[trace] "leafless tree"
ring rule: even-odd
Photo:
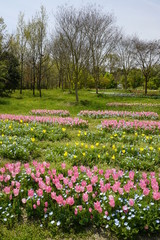
[[[65,49],[69,51],[71,60],[70,67],[72,68],[73,76],[73,80],[75,88],[76,101],[78,102],[78,86],[80,78],[80,73],[85,63],[88,56],[88,52],[89,48],[84,29],[84,13],[82,9],[78,10],[77,10],[72,7],[61,7],[57,13],[56,18],[56,30],[57,34],[61,37],[61,40],[64,45]]]
[[[160,45],[159,41],[147,41],[141,40],[137,37],[133,39],[134,48],[135,52],[135,56],[136,62],[138,67],[141,68],[142,73],[145,79],[145,95],[147,95],[147,84],[151,76],[153,67],[160,63]]]
[[[99,80],[100,68],[105,67],[106,65],[107,60],[107,56],[111,53],[115,46],[118,39],[118,34],[117,29],[115,25],[115,19],[113,15],[109,13],[105,14],[101,11],[91,6],[85,10],[85,19],[84,24],[87,38],[89,43],[90,53],[90,62],[92,70],[92,72],[95,82],[96,92],[98,95]]]
[[[131,38],[122,36],[121,37],[116,46],[116,52],[118,56],[119,60],[119,66],[122,70],[124,75],[125,81],[125,89],[127,89],[127,81],[128,75],[131,69],[134,65],[135,63],[133,47],[133,42]]]

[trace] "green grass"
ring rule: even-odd
[[[67,90],[63,91],[59,89],[52,90],[42,90],[42,98],[39,98],[38,93],[34,98],[31,90],[25,90],[21,96],[19,93],[19,91],[17,91],[10,96],[12,97],[4,98],[0,98],[0,113],[21,114],[25,115],[30,113],[28,112],[33,109],[62,109],[69,110],[72,116],[76,116],[79,111],[87,109],[90,110],[119,110],[142,111],[152,111],[156,112],[160,114],[160,107],[148,107],[148,106],[144,108],[140,106],[140,107],[135,106],[129,107],[114,107],[106,106],[107,103],[114,102],[119,102],[126,103],[124,102],[133,103],[150,103],[154,104],[156,103],[160,103],[160,99],[142,98],[137,96],[136,98],[117,96],[107,95],[101,94],[97,96],[94,92],[94,90],[79,90],[79,103],[75,103],[75,96],[74,91],[71,95]]]
[[[141,103],[160,104],[160,99],[147,98],[143,98],[139,96],[133,98],[129,97],[115,96],[107,94],[99,94],[98,96],[94,93],[94,90],[79,90],[79,103],[75,103],[75,93],[70,94],[67,90],[63,91],[59,89],[52,90],[42,90],[42,98],[39,98],[37,91],[35,98],[32,95],[32,90],[25,90],[21,96],[18,90],[10,96],[12,97],[0,98],[0,113],[19,114],[28,115],[31,109],[60,109],[69,110],[71,114],[71,117],[77,117],[77,114],[82,110],[112,110],[143,111],[148,111],[157,112],[160,116],[160,107],[139,106],[121,107],[114,107],[106,106],[107,103],[115,102],[128,103]],[[98,240],[109,239],[107,240],[115,239],[116,240],[117,238],[109,232],[103,232],[103,230],[97,231],[97,229],[86,229],[79,233],[72,232],[68,233],[59,232],[53,233],[47,230],[42,228],[34,222],[30,223],[25,223],[17,224],[11,229],[7,229],[4,225],[0,225],[0,240],[41,240],[45,239],[49,240],[54,239],[86,239],[90,240],[94,239]],[[53,143],[48,141],[41,141],[39,144],[41,149],[42,155],[37,159],[43,162],[44,156],[43,149],[64,145],[68,142],[72,145],[74,145],[76,141],[80,141],[80,139],[77,135],[79,130],[77,129],[70,129],[68,126],[67,131],[69,133],[70,139],[65,139],[60,142]],[[89,119],[89,127],[88,131],[98,134],[96,127],[101,121],[101,119]],[[160,235],[151,237],[147,236],[140,236],[136,238],[146,240],[150,239],[160,240]],[[0,159],[0,167],[9,160],[7,159]],[[109,90],[108,93],[113,92],[125,92],[123,91],[114,90]],[[90,140],[88,144],[92,144]],[[104,141],[108,141],[105,138]],[[53,165],[56,163],[52,163]]]

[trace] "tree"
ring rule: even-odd
[[[121,36],[121,37],[116,46],[116,52],[118,56],[119,60],[119,67],[122,69],[124,77],[124,85],[125,89],[127,89],[128,77],[129,71],[130,73],[131,68],[133,68],[135,62],[134,58],[133,45],[133,41],[128,37]]]
[[[17,42],[19,47],[19,51],[18,53],[20,61],[20,74],[21,72],[20,77],[20,94],[22,94],[23,85],[24,73],[24,60],[26,49],[26,45],[27,41],[26,36],[26,25],[24,19],[24,13],[22,13],[20,12],[18,20],[17,33]]]
[[[81,71],[87,60],[89,53],[89,48],[88,44],[84,30],[84,13],[82,9],[78,10],[77,10],[72,7],[67,8],[63,7],[61,7],[58,12],[56,16],[56,31],[57,35],[59,35],[61,39],[61,43],[64,45],[64,49],[67,49],[69,52],[69,57],[70,65],[69,65],[73,74],[73,80],[75,88],[76,101],[78,102],[79,101],[78,96],[78,86],[80,79],[80,75]]]
[[[47,27],[47,16],[46,9],[42,6],[41,5],[40,13],[37,13],[36,20],[37,18],[37,30],[38,36],[37,34],[38,46],[38,56],[39,60],[38,77],[38,88],[40,96],[41,98],[41,89],[42,75],[42,71],[43,59],[46,46]]]
[[[146,41],[136,38],[133,39],[135,59],[138,67],[140,67],[141,70],[145,80],[145,95],[147,95],[147,91],[148,85],[147,87],[148,82],[152,75],[152,68],[158,64],[160,60],[160,45],[158,41]]]
[[[84,23],[86,35],[89,43],[90,53],[90,61],[92,72],[95,82],[96,93],[98,94],[99,81],[100,71],[101,68],[106,67],[107,59],[108,55],[112,52],[118,39],[118,36],[117,29],[115,26],[115,20],[113,15],[108,13],[109,14],[104,14],[99,9],[99,11],[91,6],[86,10],[85,15],[85,19]]]

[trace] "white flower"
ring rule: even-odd
[[[57,226],[60,226],[61,222],[59,220],[57,223]]]
[[[56,222],[53,220],[52,219],[51,224],[54,224]]]

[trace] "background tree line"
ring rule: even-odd
[[[60,7],[55,17],[55,24],[52,34],[48,34],[48,16],[45,9],[42,5],[40,9],[27,23],[23,13],[19,14],[16,33],[12,35],[7,34],[6,30],[6,26],[2,18],[0,18],[0,95],[7,94],[15,89],[19,89],[22,95],[24,89],[31,89],[34,95],[37,88],[40,98],[42,94],[41,89],[56,88],[68,89],[70,92],[75,91],[76,101],[78,101],[78,89],[85,88],[95,88],[97,95],[100,88],[116,88],[122,86],[126,89],[131,88],[144,87],[144,93],[147,94],[147,89],[158,89],[160,86],[160,40],[147,41],[134,37],[125,36],[116,24],[115,18],[112,14],[103,12],[100,8],[96,8],[90,5],[76,10],[72,7]]]

